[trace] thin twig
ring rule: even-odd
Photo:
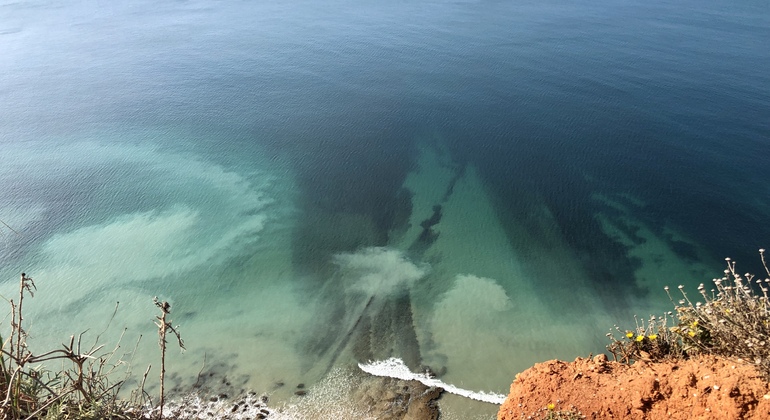
[[[200,384],[201,376],[206,365],[206,359],[207,355],[204,351],[203,362],[201,368],[198,373],[196,378],[196,382],[193,384],[193,388],[197,388],[201,386]]]

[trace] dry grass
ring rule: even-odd
[[[24,328],[24,299],[33,297],[36,287],[32,278],[22,272],[19,287],[19,294],[16,300],[6,299],[11,307],[9,336],[3,341],[0,350],[0,419],[121,419],[164,418],[165,393],[163,387],[166,369],[166,338],[169,333],[176,335],[179,346],[184,350],[184,345],[178,330],[167,318],[170,313],[170,304],[153,299],[162,314],[156,317],[161,351],[161,363],[159,404],[153,405],[151,397],[144,391],[144,384],[150,370],[149,366],[138,388],[132,391],[129,398],[119,398],[121,388],[130,372],[130,363],[118,356],[122,335],[116,344],[108,350],[99,342],[101,334],[89,345],[84,345],[84,333],[70,337],[69,343],[50,351],[35,353],[27,345],[27,333]],[[48,368],[52,365],[58,365],[57,369]]]
[[[127,363],[116,356],[120,341],[110,350],[105,350],[105,346],[98,344],[99,336],[91,345],[83,345],[84,335],[71,336],[68,344],[62,344],[61,348],[35,354],[27,345],[27,333],[24,329],[23,303],[26,296],[33,297],[36,289],[33,279],[21,273],[18,300],[8,299],[11,309],[11,328],[9,336],[3,341],[0,353],[0,419],[106,419],[131,418],[126,412],[133,402],[117,399],[123,381],[112,380]],[[52,363],[61,363],[61,369],[51,370],[45,366]]]

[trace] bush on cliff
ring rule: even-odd
[[[702,301],[692,302],[682,286],[677,287],[683,296],[675,305],[675,310],[660,317],[651,316],[649,320],[638,321],[634,331],[622,331],[616,325],[615,330],[623,335],[617,339],[613,333],[608,334],[612,342],[607,348],[618,361],[629,363],[638,360],[657,360],[687,358],[696,354],[705,353],[741,360],[756,365],[764,375],[766,380],[770,380],[770,314],[768,294],[770,274],[765,258],[765,249],[759,249],[760,257],[767,276],[764,280],[748,273],[741,275],[736,269],[736,263],[729,258],[723,276],[712,281],[715,288],[707,291],[703,283],[697,288]]]

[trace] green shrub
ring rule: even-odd
[[[630,363],[636,360],[659,360],[685,358],[698,354],[711,354],[741,360],[756,365],[766,378],[770,380],[770,314],[770,301],[768,297],[768,286],[770,275],[765,257],[765,249],[759,249],[760,257],[768,278],[762,279],[748,273],[741,275],[736,269],[736,263],[728,258],[724,276],[713,280],[714,288],[707,291],[703,283],[697,289],[703,301],[692,302],[682,286],[677,287],[683,298],[674,303],[676,312],[670,312],[662,317],[652,317],[647,321],[637,322],[636,330],[623,332],[616,326],[615,331],[624,335],[617,339],[614,333],[610,333],[611,344],[607,348],[618,361]],[[675,325],[668,327],[670,320]]]
[[[686,356],[680,335],[674,330],[668,327],[669,319],[673,314],[669,313],[659,317],[652,315],[647,321],[636,318],[636,329],[623,331],[615,325],[614,329],[623,337],[619,339],[612,333],[606,334],[611,340],[611,344],[607,346],[609,352],[613,354],[616,360],[625,363],[631,363],[637,360],[657,360],[680,359]]]

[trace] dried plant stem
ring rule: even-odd
[[[156,296],[153,300],[155,304],[161,311],[161,316],[156,316],[157,320],[156,324],[159,330],[159,344],[161,351],[160,387],[159,414],[159,419],[162,419],[165,400],[165,391],[164,387],[165,377],[165,360],[167,345],[166,337],[169,330],[176,335],[179,347],[183,350],[185,349],[183,341],[180,334],[167,318],[170,313],[170,305],[167,301],[159,302]]]
[[[36,354],[27,345],[28,334],[24,328],[24,302],[26,297],[33,297],[37,287],[32,279],[22,272],[20,281],[18,301],[7,300],[11,308],[11,330],[0,348],[0,419],[13,419],[64,418],[128,418],[131,407],[125,402],[118,400],[117,393],[123,381],[111,382],[111,373],[125,362],[114,357],[119,348],[123,335],[111,351],[103,352],[104,345],[98,345],[102,330],[91,347],[82,348],[85,333],[70,336],[70,341],[59,348]],[[69,362],[57,370],[49,370],[41,363],[60,360]]]

